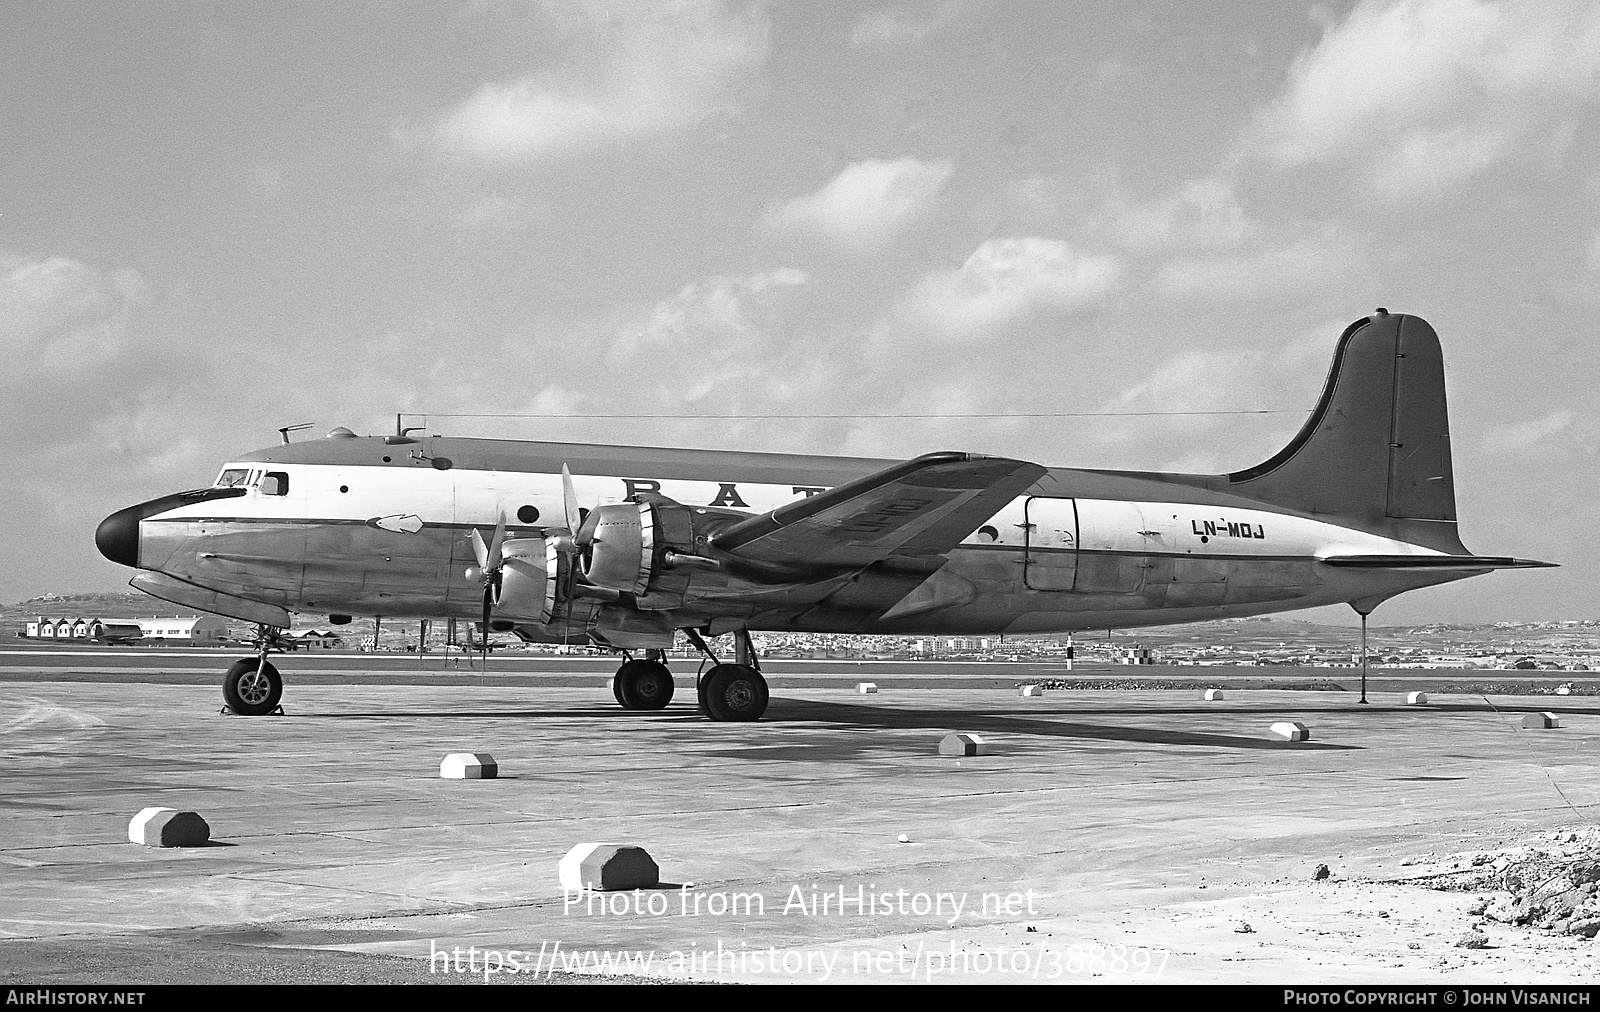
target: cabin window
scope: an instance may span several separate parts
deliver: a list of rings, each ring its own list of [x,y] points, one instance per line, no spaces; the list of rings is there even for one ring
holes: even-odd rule
[[[289,488],[289,475],[285,472],[267,472],[261,483],[261,491],[263,495],[280,496],[287,496]]]
[[[243,487],[247,485],[250,473],[248,469],[234,469],[230,468],[223,471],[218,478],[214,487],[225,488]]]

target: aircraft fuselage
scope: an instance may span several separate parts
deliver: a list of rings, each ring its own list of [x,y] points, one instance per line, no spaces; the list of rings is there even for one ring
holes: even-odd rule
[[[223,469],[233,486],[136,518],[135,556],[119,559],[146,571],[134,584],[171,600],[190,587],[217,594],[212,609],[245,617],[233,599],[277,609],[359,615],[477,618],[482,590],[467,573],[474,561],[469,531],[489,531],[504,518],[508,538],[541,537],[562,523],[561,465],[570,466],[578,500],[590,506],[624,502],[641,494],[665,496],[705,519],[765,513],[894,464],[886,460],[442,438],[396,443],[379,438],[346,436],[279,446],[247,455]],[[694,569],[676,607],[655,608],[661,626],[901,633],[1030,633],[1144,625],[1259,614],[1376,597],[1468,575],[1460,572],[1371,572],[1330,567],[1323,560],[1344,555],[1440,555],[1439,550],[1203,487],[1198,478],[1052,469],[941,558],[880,564],[797,583],[726,570]],[[575,598],[545,625],[552,638],[593,627],[612,601]]]

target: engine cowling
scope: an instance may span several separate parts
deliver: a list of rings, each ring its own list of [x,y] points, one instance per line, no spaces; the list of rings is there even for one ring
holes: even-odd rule
[[[589,583],[616,591],[644,594],[648,587],[655,563],[656,527],[652,504],[644,502],[601,505],[589,519],[579,540],[583,546],[582,570]]]
[[[543,624],[550,621],[558,600],[561,557],[555,545],[542,537],[508,539],[502,547],[502,567],[493,601],[494,617],[513,621]]]

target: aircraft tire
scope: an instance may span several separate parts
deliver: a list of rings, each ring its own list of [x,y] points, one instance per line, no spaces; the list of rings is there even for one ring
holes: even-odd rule
[[[764,678],[754,668],[735,664],[724,664],[712,668],[700,683],[700,708],[703,715],[714,722],[745,722],[758,720],[764,713],[769,701],[769,690]]]
[[[665,664],[649,660],[632,660],[621,665],[613,682],[614,693],[625,710],[660,710],[670,702],[674,692],[674,683],[670,672]]]
[[[228,670],[223,683],[223,698],[229,709],[241,716],[257,716],[269,714],[279,705],[284,685],[278,671],[270,662],[261,664],[258,658],[245,658],[234,663]]]

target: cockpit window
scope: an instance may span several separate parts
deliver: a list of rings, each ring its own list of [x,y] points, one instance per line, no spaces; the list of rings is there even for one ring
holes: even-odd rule
[[[250,473],[249,469],[225,469],[220,475],[215,483],[214,487],[226,488],[246,487]]]

